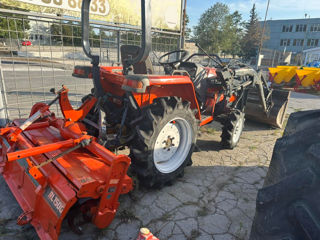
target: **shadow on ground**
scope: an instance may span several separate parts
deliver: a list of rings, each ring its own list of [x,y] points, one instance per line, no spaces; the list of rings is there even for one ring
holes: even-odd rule
[[[123,240],[136,239],[139,228],[145,226],[161,239],[213,239],[246,239],[250,230],[255,207],[255,200],[258,188],[262,186],[267,168],[259,166],[246,167],[214,166],[187,167],[184,177],[179,179],[171,186],[167,186],[158,190],[137,190],[133,194],[121,196],[120,205],[117,216],[108,228],[101,230],[90,224],[83,226],[84,234],[79,236],[73,233],[64,221],[59,239],[116,239]],[[1,176],[0,183],[0,239],[37,239],[34,229],[28,225],[23,227],[16,225],[16,220],[22,211]]]

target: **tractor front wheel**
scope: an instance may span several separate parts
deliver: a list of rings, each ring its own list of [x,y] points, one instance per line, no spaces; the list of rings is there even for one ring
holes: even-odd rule
[[[244,117],[245,114],[243,112],[236,110],[237,111],[232,111],[224,122],[223,125],[221,137],[221,143],[222,147],[230,149],[233,149],[238,143],[240,139],[240,137],[244,127],[245,118]]]
[[[183,175],[184,169],[191,161],[191,157],[196,141],[198,127],[198,123],[193,112],[190,108],[190,103],[182,100],[176,97],[168,97],[164,98],[155,99],[153,103],[142,110],[143,119],[136,128],[136,137],[130,147],[131,151],[130,156],[132,160],[131,169],[138,174],[140,182],[144,185],[149,187],[156,186],[161,186],[172,181],[179,176]]]

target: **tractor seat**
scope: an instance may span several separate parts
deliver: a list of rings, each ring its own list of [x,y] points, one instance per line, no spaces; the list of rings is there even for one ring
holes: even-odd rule
[[[141,47],[133,45],[122,45],[120,49],[121,55],[122,64],[124,65],[124,60],[129,59],[134,59],[139,53],[140,50],[141,52]],[[152,74],[154,73],[154,69],[153,68],[152,63],[149,57],[146,57],[148,58],[144,61],[139,63],[135,63],[133,66],[134,70],[133,70],[135,74]]]
[[[191,62],[181,62],[178,68],[180,70],[184,70],[188,72],[192,81],[195,80],[197,75],[198,75],[202,68],[200,64],[198,64]]]
[[[191,62],[181,62],[178,68],[180,70],[184,70],[188,72],[192,81],[194,85],[194,87],[198,97],[201,102],[205,101],[206,96],[207,84],[207,80],[206,82],[207,76],[207,72],[204,67],[200,64],[195,63]]]

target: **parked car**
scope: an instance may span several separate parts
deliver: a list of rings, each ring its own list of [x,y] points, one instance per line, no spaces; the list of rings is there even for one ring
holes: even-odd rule
[[[27,40],[23,40],[25,41],[22,41],[22,46],[31,46],[32,45],[31,41]]]
[[[310,63],[306,65],[309,67],[311,67],[320,68],[320,61],[319,60],[315,60]]]

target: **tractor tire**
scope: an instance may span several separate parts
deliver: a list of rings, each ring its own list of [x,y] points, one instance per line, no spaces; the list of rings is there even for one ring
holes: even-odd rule
[[[240,139],[240,137],[244,127],[245,117],[244,119],[245,114],[243,112],[239,111],[232,111],[228,116],[223,122],[223,125],[221,137],[221,145],[223,148],[232,149],[237,145]]]
[[[132,162],[131,167],[132,171],[138,175],[139,183],[147,187],[161,187],[166,184],[169,184],[178,177],[183,175],[185,167],[191,163],[191,158],[196,142],[198,127],[199,125],[194,113],[190,107],[190,103],[177,97],[156,98],[151,105],[142,109],[142,119],[136,127],[136,137],[130,147],[130,155]]]
[[[290,116],[284,136],[276,141],[271,162],[264,184],[263,188],[258,191],[256,203],[256,212],[252,226],[250,240],[314,240],[320,238],[320,206],[319,202],[320,196],[320,110],[315,111],[308,111],[295,113]]]
[[[305,130],[305,128],[315,126],[313,125],[320,121],[320,111],[318,110],[312,110],[308,111],[302,111],[291,114],[289,118],[285,129],[283,133],[283,136],[287,136],[297,132],[298,131]]]
[[[88,120],[93,123],[98,125],[99,123],[99,110],[94,106],[89,112],[85,118],[87,120]],[[84,123],[86,126],[88,134],[97,137],[99,137],[99,129],[96,128],[89,124],[84,121]],[[83,104],[85,101],[93,96],[92,94],[87,94],[89,95],[85,95],[81,100]]]

